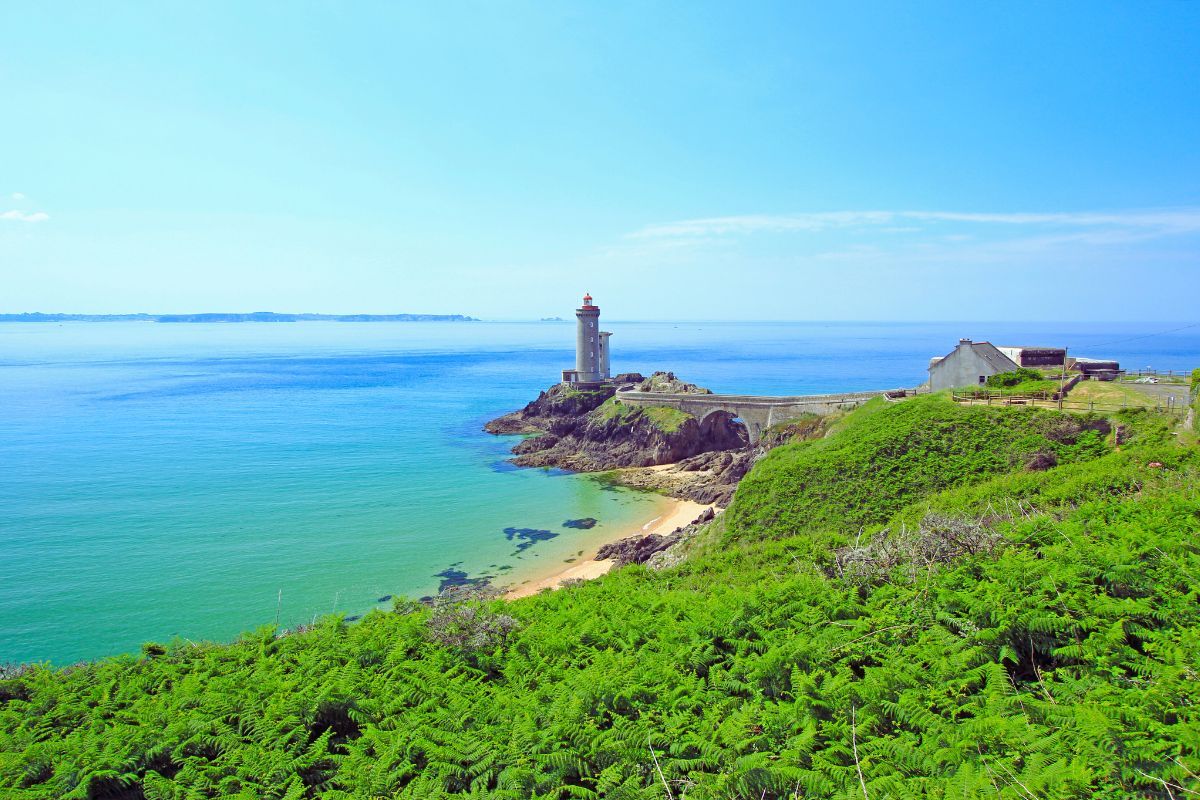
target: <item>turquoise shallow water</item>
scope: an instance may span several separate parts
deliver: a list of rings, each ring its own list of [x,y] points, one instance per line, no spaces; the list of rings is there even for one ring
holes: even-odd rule
[[[571,363],[572,326],[551,324],[327,323],[200,325],[136,323],[10,324],[0,324],[0,661],[51,660],[57,664],[134,650],[148,640],[225,638],[275,619],[288,626],[331,611],[361,614],[386,595],[421,596],[458,577],[521,575],[562,563],[597,538],[635,526],[655,514],[656,498],[604,486],[586,476],[511,468],[504,460],[512,440],[482,434],[483,421],[526,403]],[[1088,354],[1087,347],[1171,326],[1053,326],[611,323],[615,370],[667,368],[721,392],[800,393],[912,385],[920,381],[929,355],[945,352],[963,334],[1005,343],[1066,344],[1079,354],[1114,355],[1139,366],[1184,369],[1200,363],[1200,338],[1193,331],[1114,344]],[[563,527],[564,521],[584,516],[601,520],[593,532]]]

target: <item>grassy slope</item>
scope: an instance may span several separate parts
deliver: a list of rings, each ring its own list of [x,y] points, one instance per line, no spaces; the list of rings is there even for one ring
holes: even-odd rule
[[[1197,369],[1192,372],[1190,379],[1190,392],[1192,399],[1193,408],[1200,416],[1200,369]]]
[[[590,413],[597,419],[604,420],[617,419],[620,423],[632,422],[634,418],[640,416],[665,433],[675,433],[685,421],[694,418],[691,414],[669,407],[639,407],[617,402],[613,397]]]
[[[1140,391],[1135,388],[1114,382],[1082,381],[1069,392],[1068,399],[1073,403],[1084,403],[1091,402],[1104,407],[1153,408],[1164,403],[1151,395]]]
[[[1055,416],[1018,409],[960,408],[932,399],[856,412],[827,440],[782,448],[756,467],[727,515],[723,538],[679,568],[657,573],[634,567],[548,595],[475,608],[482,619],[512,613],[520,626],[502,645],[454,647],[430,641],[427,611],[370,615],[358,626],[328,620],[309,633],[277,639],[263,631],[231,646],[175,646],[158,658],[113,660],[60,673],[41,669],[0,685],[0,797],[430,797],[473,793],[493,797],[663,797],[659,768],[677,798],[894,797],[1168,797],[1161,780],[1196,791],[1200,765],[1200,506],[1197,453],[1171,444],[1163,424],[1133,413],[1134,438],[1117,453],[1100,442],[1054,443]],[[850,540],[860,525],[917,525],[929,510],[984,521],[1004,538],[998,550],[916,573],[905,566],[873,582],[848,582],[828,568],[830,548]],[[1041,472],[1022,469],[1027,450],[1061,446],[1063,465]]]
[[[857,531],[860,526],[882,522],[914,497],[1019,468],[1037,453],[1051,453],[1061,462],[1097,454],[1103,447],[1099,433],[1074,433],[1062,427],[1060,414],[1036,409],[956,405],[940,394],[890,406],[879,399],[851,415],[838,435],[771,451],[741,483],[729,515],[731,536],[783,536],[806,530]]]

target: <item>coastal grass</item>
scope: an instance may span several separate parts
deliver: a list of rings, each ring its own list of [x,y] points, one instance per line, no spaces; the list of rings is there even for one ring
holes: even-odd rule
[[[781,537],[814,530],[845,534],[856,532],[866,525],[881,523],[917,496],[978,481],[1030,465],[1048,466],[1097,456],[1105,451],[1106,424],[1098,417],[1070,418],[1047,410],[958,405],[940,393],[890,405],[877,398],[849,415],[835,435],[774,449],[741,482],[729,512],[729,537]]]
[[[846,416],[826,438],[778,447],[749,473],[730,507],[680,566],[658,572],[634,565],[594,580],[510,603],[482,600],[431,607],[399,600],[393,613],[373,612],[353,626],[334,616],[285,637],[266,627],[227,645],[179,641],[145,648],[145,653],[57,670],[41,666],[13,668],[0,683],[0,796],[16,798],[599,798],[1065,798],[1185,797],[1200,790],[1200,453],[1173,440],[1170,420],[1145,412],[1125,412],[1120,450],[1100,419],[1021,408],[962,407],[936,396],[889,404],[876,401]]]
[[[1200,367],[1191,373],[1189,386],[1193,409],[1200,416]]]
[[[560,398],[584,398],[599,401],[610,396],[612,392],[601,389],[589,389],[581,388],[568,384],[560,384],[557,391]]]
[[[1132,387],[1117,382],[1097,381],[1081,381],[1069,393],[1069,400],[1073,403],[1093,403],[1098,406],[1111,407],[1151,408],[1165,404],[1163,400]]]
[[[688,420],[696,419],[692,414],[665,406],[634,406],[620,402],[615,398],[610,398],[591,413],[594,418],[603,421],[614,420],[622,424],[631,424],[638,418],[644,419],[656,428],[665,433],[675,433]]]

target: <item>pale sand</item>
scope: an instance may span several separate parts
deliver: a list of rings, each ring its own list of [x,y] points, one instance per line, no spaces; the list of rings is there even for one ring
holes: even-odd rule
[[[671,498],[665,511],[639,528],[622,531],[603,541],[594,542],[591,550],[587,551],[578,563],[570,565],[549,575],[531,580],[511,589],[504,595],[506,599],[516,599],[535,594],[543,589],[557,589],[567,580],[596,578],[608,572],[616,563],[611,559],[596,561],[594,557],[599,548],[605,544],[625,538],[653,534],[665,535],[689,524],[710,506],[689,500]]]

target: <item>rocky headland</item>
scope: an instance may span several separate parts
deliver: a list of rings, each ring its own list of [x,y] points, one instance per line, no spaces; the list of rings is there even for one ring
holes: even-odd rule
[[[618,375],[610,385],[587,390],[563,384],[552,386],[520,410],[488,422],[484,429],[493,434],[520,434],[528,436],[514,447],[512,462],[520,466],[561,468],[581,472],[604,472],[616,483],[720,507],[728,505],[739,481],[766,451],[782,443],[820,437],[827,430],[831,417],[803,418],[770,428],[755,447],[749,446],[745,426],[724,414],[702,422],[689,413],[669,408],[637,408],[622,404],[614,396],[618,388],[624,391],[709,394],[710,390],[682,380],[670,372],[656,372],[648,377],[635,372]]]
[[[709,393],[706,389],[678,380],[672,373],[659,372],[647,378],[634,372],[618,376],[612,385],[594,389],[580,389],[563,384],[553,386],[521,410],[489,422],[484,428],[491,433],[531,435],[513,448],[513,462],[520,466],[550,466],[584,472],[597,472],[630,467],[644,467],[676,463],[701,454],[745,448],[748,440],[743,426],[727,417],[702,422],[689,413],[669,408],[637,408],[620,403],[614,396],[617,386],[638,391],[680,393]]]

